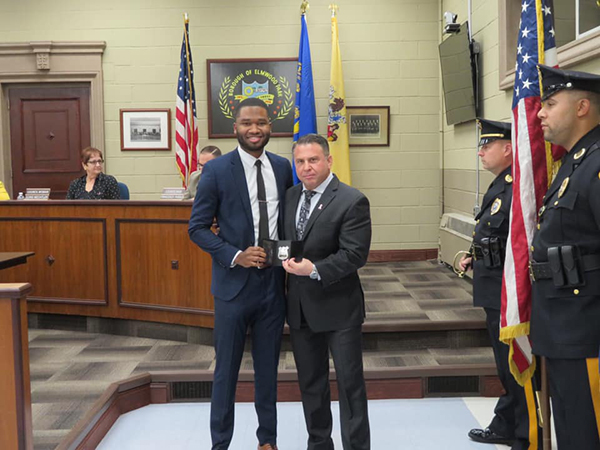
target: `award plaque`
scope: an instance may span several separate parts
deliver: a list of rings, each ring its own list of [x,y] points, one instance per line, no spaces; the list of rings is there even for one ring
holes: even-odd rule
[[[298,262],[302,259],[303,253],[303,241],[281,240],[274,240],[264,239],[262,245],[267,255],[265,266],[281,266],[283,261],[294,257]]]

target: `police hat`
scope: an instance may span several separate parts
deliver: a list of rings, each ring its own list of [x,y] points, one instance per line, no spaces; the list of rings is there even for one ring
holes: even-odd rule
[[[481,131],[480,136],[479,146],[482,146],[493,141],[502,139],[503,140],[511,140],[511,123],[507,122],[499,122],[478,118],[477,121]]]
[[[563,70],[539,64],[538,66],[542,80],[543,93],[542,100],[543,102],[556,93],[564,89],[589,91],[597,93],[600,93],[600,76],[594,74],[583,72]]]

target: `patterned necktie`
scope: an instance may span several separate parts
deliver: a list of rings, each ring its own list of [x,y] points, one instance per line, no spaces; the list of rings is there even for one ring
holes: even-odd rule
[[[312,197],[316,194],[316,191],[304,190],[304,200],[301,206],[299,217],[296,230],[297,232],[297,239],[302,240],[310,212],[311,201]]]
[[[269,239],[269,227],[265,185],[261,170],[262,162],[261,160],[256,160],[255,164],[257,171],[257,195],[259,206],[259,224],[258,245],[261,246],[264,239]]]

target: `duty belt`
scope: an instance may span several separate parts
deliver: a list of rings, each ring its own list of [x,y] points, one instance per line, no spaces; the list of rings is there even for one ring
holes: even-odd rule
[[[537,281],[555,278],[556,270],[553,270],[551,262],[542,262],[530,261],[529,266],[529,273],[532,281]],[[581,256],[579,260],[580,266],[580,270],[583,272],[588,272],[600,269],[600,254],[593,254]]]
[[[473,246],[472,253],[475,260],[479,260],[483,259],[484,255],[481,246],[474,244]]]

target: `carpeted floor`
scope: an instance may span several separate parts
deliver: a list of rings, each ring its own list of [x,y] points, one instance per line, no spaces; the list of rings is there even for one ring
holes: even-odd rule
[[[146,371],[169,370],[214,369],[214,351],[212,346],[188,344],[179,342],[132,337],[66,331],[31,329],[29,333],[34,441],[36,450],[53,449],[112,382]],[[367,323],[388,322],[416,323],[483,320],[483,311],[471,307],[471,284],[459,279],[448,269],[433,262],[370,264],[360,272],[367,300]],[[365,369],[386,367],[425,366],[453,364],[494,363],[491,349],[485,347],[463,348],[420,348],[415,344],[391,340],[381,347],[364,350]],[[295,366],[291,351],[282,351],[279,370],[294,370]],[[252,369],[252,362],[250,356],[245,354],[242,369]]]

